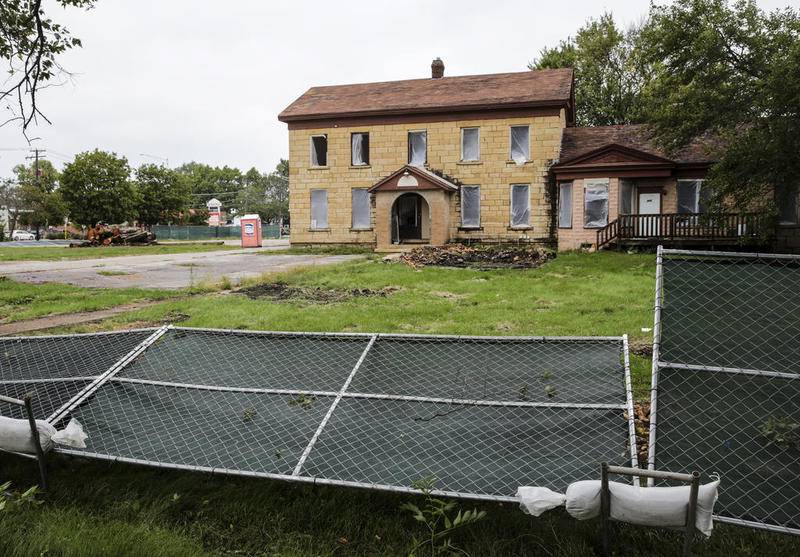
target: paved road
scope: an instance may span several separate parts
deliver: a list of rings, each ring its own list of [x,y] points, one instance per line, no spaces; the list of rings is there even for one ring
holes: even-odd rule
[[[110,287],[114,288],[135,287],[166,289],[179,289],[207,282],[217,282],[226,276],[235,282],[243,278],[256,277],[266,273],[284,271],[303,266],[332,264],[362,258],[358,255],[327,256],[323,255],[294,255],[282,254],[276,249],[262,248],[258,249],[215,251],[159,255],[124,256],[83,260],[39,261],[24,261],[0,263],[0,274],[17,281],[34,283],[57,282],[90,287]]]
[[[15,247],[22,247],[26,248],[35,247],[43,247],[66,246],[72,243],[78,243],[78,240],[47,240],[43,239],[38,241],[34,240],[14,241],[10,241],[0,242],[0,248]]]

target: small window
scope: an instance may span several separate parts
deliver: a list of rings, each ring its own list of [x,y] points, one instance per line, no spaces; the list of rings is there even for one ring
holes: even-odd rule
[[[559,228],[572,228],[572,182],[566,182],[559,185],[559,210],[558,214],[559,222]]]
[[[677,186],[678,208],[678,214],[693,214],[705,212],[710,191],[702,187],[703,180],[677,180]]]
[[[608,180],[587,180],[584,189],[584,228],[602,228],[608,224],[608,201],[609,197],[608,188]]]
[[[800,220],[799,204],[800,192],[797,187],[790,187],[785,186],[776,188],[775,195],[775,200],[778,210],[779,224],[788,225],[797,224]]]
[[[360,188],[352,189],[352,229],[368,229],[371,227],[370,216],[370,195],[368,189]]]
[[[365,166],[369,165],[369,133],[353,133],[351,136],[351,164],[354,166]]]
[[[480,158],[480,128],[462,128],[461,147],[461,160],[466,162],[471,161],[478,161]]]
[[[311,229],[328,229],[328,194],[327,190],[311,190]]]
[[[480,228],[480,186],[461,186],[461,224],[462,228]]]
[[[530,204],[529,185],[511,185],[511,227],[529,227],[530,221]]]
[[[311,136],[311,166],[320,167],[327,166],[327,135]]]
[[[620,191],[619,200],[619,213],[622,215],[634,214],[634,192],[635,190],[633,181],[621,179],[619,182]]]
[[[422,166],[427,163],[427,131],[413,131],[408,133],[408,164],[416,166]]]
[[[522,164],[530,160],[530,135],[529,126],[511,126],[510,131],[510,158],[518,164]]]

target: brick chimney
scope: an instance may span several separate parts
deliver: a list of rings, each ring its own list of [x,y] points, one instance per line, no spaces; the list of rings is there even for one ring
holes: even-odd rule
[[[444,64],[440,57],[436,57],[432,62],[431,67],[431,77],[435,79],[442,78],[444,74],[444,68],[445,70]]]

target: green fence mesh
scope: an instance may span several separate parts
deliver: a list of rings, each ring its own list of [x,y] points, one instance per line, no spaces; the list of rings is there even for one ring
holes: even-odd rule
[[[236,240],[241,238],[241,226],[184,226],[154,225],[151,230],[159,240],[198,240],[221,239],[232,239]],[[262,225],[262,237],[266,239],[273,239],[280,238],[280,225]]]

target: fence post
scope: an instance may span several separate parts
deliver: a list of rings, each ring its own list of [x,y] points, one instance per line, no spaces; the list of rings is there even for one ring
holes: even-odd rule
[[[602,553],[603,557],[609,557],[610,553],[610,534],[609,530],[610,512],[610,496],[608,480],[608,462],[601,462],[601,511],[602,533]]]
[[[47,491],[48,487],[47,482],[47,472],[44,452],[42,448],[39,434],[31,403],[31,395],[27,394],[23,399],[26,412],[31,430],[31,433],[38,463],[41,481],[41,487],[43,491]]]

